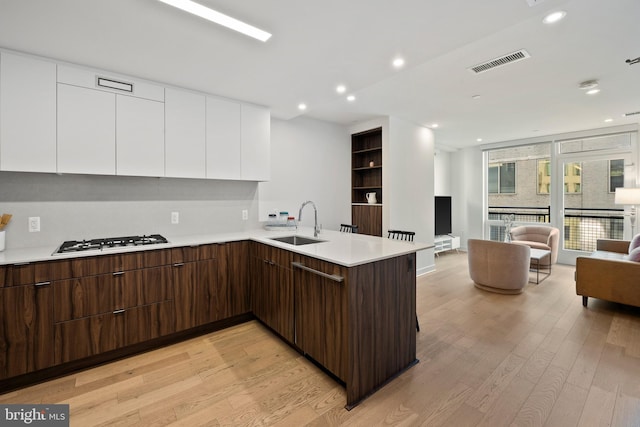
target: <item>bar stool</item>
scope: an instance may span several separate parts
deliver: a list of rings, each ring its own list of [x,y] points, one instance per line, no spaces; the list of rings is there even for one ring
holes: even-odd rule
[[[340,224],[340,232],[353,233],[358,233],[358,226],[356,225],[344,224]]]
[[[414,240],[415,232],[406,231],[398,230],[388,230],[388,238],[392,239],[408,241],[412,241]]]
[[[388,238],[391,239],[409,241],[413,242],[414,240],[415,232],[399,230],[388,230]],[[419,333],[420,329],[418,318],[416,313],[416,329]]]

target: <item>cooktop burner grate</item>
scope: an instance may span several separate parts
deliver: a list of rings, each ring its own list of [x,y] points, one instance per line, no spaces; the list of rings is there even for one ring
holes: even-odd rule
[[[150,245],[155,244],[168,243],[168,240],[161,235],[157,234],[153,234],[151,235],[116,237],[76,241],[66,241],[53,253],[56,254],[76,252],[91,250],[101,250],[110,248],[114,248],[132,246]]]

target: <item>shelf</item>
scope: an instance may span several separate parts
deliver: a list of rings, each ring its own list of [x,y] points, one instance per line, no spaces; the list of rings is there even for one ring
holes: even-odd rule
[[[354,168],[351,170],[356,171],[373,170],[382,168],[382,165],[376,165],[372,167],[370,166],[360,167]]]
[[[354,154],[368,153],[376,151],[380,151],[383,149],[380,147],[374,147],[376,148],[371,148],[354,151],[351,153]]]
[[[352,135],[351,156],[351,187],[352,223],[358,225],[360,233],[381,236],[382,232],[382,195],[383,169],[382,128],[378,128]],[[366,194],[372,192],[376,194],[376,203],[369,203]]]

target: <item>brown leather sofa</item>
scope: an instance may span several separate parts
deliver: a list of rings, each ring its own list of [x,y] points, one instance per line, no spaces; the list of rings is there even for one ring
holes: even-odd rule
[[[588,297],[596,298],[619,303],[640,307],[640,263],[625,259],[628,253],[629,241],[602,239],[597,240],[596,250],[590,257],[577,257],[575,277],[577,295],[581,295],[583,306],[587,307]]]
[[[476,287],[488,291],[506,294],[516,294],[521,293],[529,278],[530,250],[529,246],[485,240],[469,239],[467,243],[469,272],[470,276]]]
[[[526,245],[533,249],[538,249],[549,250],[551,253],[551,263],[556,264],[558,256],[559,234],[559,230],[556,228],[548,226],[536,225],[528,225],[526,226],[520,226],[512,228],[510,233],[512,242],[514,243]]]

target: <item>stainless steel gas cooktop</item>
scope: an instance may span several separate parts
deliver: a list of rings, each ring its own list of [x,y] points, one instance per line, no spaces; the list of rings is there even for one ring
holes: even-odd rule
[[[164,243],[168,243],[167,239],[158,234],[151,234],[153,235],[132,236],[105,238],[77,241],[65,241],[53,254],[61,254],[75,252],[94,250],[100,250],[112,248],[158,244]]]

